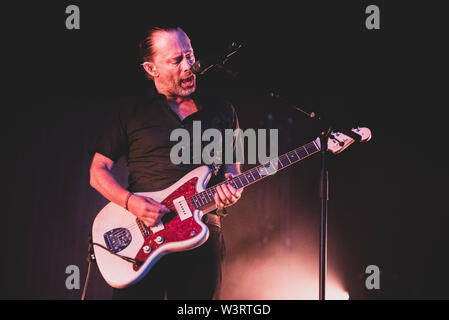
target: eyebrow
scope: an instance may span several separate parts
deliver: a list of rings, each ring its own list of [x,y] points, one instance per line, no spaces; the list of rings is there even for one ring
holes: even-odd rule
[[[184,55],[182,54],[178,54],[178,55],[170,57],[166,60],[169,62],[176,62],[180,60],[182,60],[182,59]],[[194,50],[190,50],[184,53],[184,54],[188,55],[190,54],[194,54],[193,51]]]
[[[173,56],[168,58],[169,61],[175,61],[181,58],[182,56],[183,58],[183,54],[179,54],[175,56]],[[185,54],[194,54],[194,51],[193,50],[189,50],[184,53]]]
[[[171,62],[175,62],[182,58],[182,55],[178,55],[173,57],[168,58],[168,61]]]

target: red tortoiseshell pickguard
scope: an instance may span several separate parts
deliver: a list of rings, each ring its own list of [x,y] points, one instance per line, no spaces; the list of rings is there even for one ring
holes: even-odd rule
[[[168,221],[163,219],[164,229],[154,234],[150,231],[150,235],[145,238],[144,243],[135,258],[138,261],[144,262],[157,248],[171,242],[183,241],[193,237],[201,232],[201,227],[195,220],[193,216],[182,221],[176,212],[165,215],[171,219]],[[186,182],[167,197],[167,198],[160,202],[168,207],[174,208],[172,201],[182,196],[186,199],[192,213],[192,215],[195,209],[191,202],[187,199],[196,194],[196,185],[199,178],[195,177]],[[163,238],[165,242],[158,244],[153,240],[159,236]],[[147,245],[152,248],[149,253],[145,253],[142,248]],[[135,264],[132,266],[136,271],[141,267]]]

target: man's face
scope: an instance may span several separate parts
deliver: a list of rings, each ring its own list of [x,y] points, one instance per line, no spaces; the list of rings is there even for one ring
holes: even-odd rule
[[[177,30],[178,31],[163,32],[163,31],[155,33],[153,38],[154,52],[153,61],[156,73],[155,72],[154,81],[158,90],[169,98],[184,97],[190,96],[196,90],[196,76],[189,70],[195,61],[193,50],[191,46],[190,40],[183,31]]]

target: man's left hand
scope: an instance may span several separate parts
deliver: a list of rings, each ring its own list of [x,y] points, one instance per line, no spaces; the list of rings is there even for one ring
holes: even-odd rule
[[[230,206],[236,203],[240,198],[242,194],[244,188],[236,189],[228,182],[234,175],[230,173],[225,173],[225,177],[227,181],[223,183],[216,186],[216,192],[214,197],[217,208],[222,208]]]

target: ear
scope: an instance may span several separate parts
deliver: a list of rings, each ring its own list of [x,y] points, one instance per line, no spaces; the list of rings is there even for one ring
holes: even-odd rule
[[[144,69],[148,74],[154,78],[159,76],[159,72],[158,72],[156,67],[154,63],[152,62],[144,62],[142,65]]]

